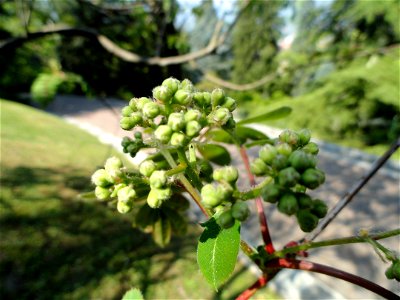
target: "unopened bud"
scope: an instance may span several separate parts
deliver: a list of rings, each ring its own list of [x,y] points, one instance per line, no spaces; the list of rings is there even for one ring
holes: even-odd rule
[[[309,168],[313,168],[317,165],[317,161],[316,157],[310,154],[305,152],[302,150],[295,150],[289,157],[289,163],[298,171],[302,171]]]
[[[181,89],[180,89],[175,93],[174,98],[175,102],[182,105],[186,106],[190,104],[192,100],[192,96],[191,92]]]
[[[111,194],[109,188],[105,188],[100,186],[96,186],[95,191],[95,195],[97,199],[104,200],[109,198]]]
[[[207,92],[203,92],[203,107],[207,107],[206,108],[210,106],[211,104],[211,93]]]
[[[169,102],[173,94],[172,90],[171,90],[166,86],[158,86],[153,89],[153,98],[162,102],[162,103],[166,103]]]
[[[235,223],[235,219],[234,219],[230,210],[229,210],[220,214],[217,219],[217,222],[220,227],[226,229],[231,228]]]
[[[154,133],[156,138],[164,144],[166,144],[168,143],[170,139],[172,134],[172,130],[170,126],[166,125],[160,125],[155,131]]]
[[[305,170],[303,174],[301,176],[301,183],[308,188],[313,189],[317,188],[320,185],[325,182],[325,175],[321,170],[317,169],[310,168],[310,169]]]
[[[279,171],[278,177],[278,181],[280,185],[287,187],[292,187],[296,185],[300,178],[300,174],[292,167],[288,167]]]
[[[130,130],[137,125],[131,117],[122,117],[120,121],[120,127],[124,130]]]
[[[136,106],[138,110],[142,111],[145,104],[152,102],[151,99],[144,97],[142,97],[136,100]]]
[[[311,212],[319,218],[321,218],[325,217],[328,211],[328,208],[325,202],[319,199],[316,199],[312,201],[312,205]]]
[[[225,100],[225,101],[222,106],[223,107],[227,108],[231,112],[235,110],[237,106],[236,100],[230,97],[226,97]]]
[[[156,165],[153,160],[146,160],[142,162],[139,167],[139,171],[143,176],[150,177],[152,173],[156,170]]]
[[[212,208],[217,206],[221,204],[224,200],[220,193],[218,193],[217,189],[214,185],[210,184],[205,184],[201,190],[201,195],[202,201],[205,206],[209,208]]]
[[[232,118],[232,115],[230,111],[226,108],[218,108],[214,113],[213,117],[214,121],[215,121],[222,125],[226,124],[228,121],[228,120]]]
[[[182,133],[178,132],[174,132],[171,137],[170,142],[171,145],[174,146],[180,147],[186,145],[187,140],[185,135]]]
[[[246,202],[241,201],[237,201],[232,207],[231,211],[234,218],[240,221],[245,221],[248,217],[250,215],[250,211]]]
[[[288,166],[288,157],[284,155],[280,154],[278,154],[272,162],[271,164],[274,169],[279,170],[280,170]]]
[[[166,79],[162,82],[162,86],[166,86],[170,90],[171,94],[173,94],[178,90],[180,83],[180,81],[179,80],[172,77]]]
[[[230,183],[235,183],[237,180],[239,175],[238,172],[237,168],[236,168],[232,166],[227,166],[225,167],[224,167],[214,170],[213,175],[214,180],[219,181],[226,181]]]
[[[121,184],[118,184],[114,186],[114,190],[112,192],[110,196],[112,198],[117,197],[117,194],[119,190],[127,186],[127,185],[123,183],[119,183]]]
[[[304,232],[310,232],[317,227],[319,221],[318,217],[308,210],[300,210],[296,213],[296,217],[301,230]]]
[[[298,133],[299,138],[300,140],[300,144],[304,146],[305,145],[309,143],[311,138],[311,134],[310,130],[306,129],[301,129]]]
[[[122,113],[121,111],[123,117],[129,117],[134,111],[131,106],[126,106],[122,109]]]
[[[131,186],[127,186],[122,188],[117,192],[118,201],[121,202],[128,202],[134,200],[136,197],[136,192]]]
[[[279,140],[284,143],[286,143],[292,146],[296,146],[299,142],[300,140],[299,135],[295,132],[291,130],[284,130],[279,136]]]
[[[319,150],[319,148],[317,144],[313,142],[310,142],[301,149],[306,152],[314,155],[318,154]]]
[[[138,98],[132,98],[129,102],[129,108],[130,106],[132,110],[136,112],[138,110],[137,105]]]
[[[146,103],[143,108],[143,114],[146,118],[151,119],[152,119],[159,115],[160,111],[160,108],[158,104],[154,102],[148,102],[150,103]]]
[[[179,131],[183,129],[185,125],[185,122],[183,113],[171,113],[168,118],[168,126],[174,131]]]
[[[251,164],[250,166],[251,170],[252,173],[257,176],[261,176],[266,175],[269,169],[267,165],[264,162],[264,161],[259,158],[256,158]]]
[[[200,132],[202,128],[200,124],[196,121],[192,120],[194,121],[189,121],[186,125],[186,129],[185,131],[187,136],[192,137],[196,136]]]
[[[292,146],[287,143],[280,143],[275,146],[279,154],[286,155],[284,156],[289,156],[292,152]]]
[[[109,158],[108,158],[106,162],[104,167],[108,174],[113,178],[121,177],[119,176],[122,174],[121,169],[123,166],[122,161],[118,158],[114,156]]]
[[[272,145],[268,144],[264,146],[259,150],[259,156],[265,163],[270,165],[278,153],[277,149]]]
[[[264,201],[271,203],[276,203],[279,199],[282,192],[282,190],[280,186],[275,184],[270,184],[262,188],[261,195]]]
[[[283,213],[288,215],[292,215],[296,213],[297,212],[299,208],[298,203],[296,198],[293,194],[289,193],[285,194],[279,199],[278,207],[278,210]]]
[[[190,80],[186,79],[185,79],[181,82],[180,87],[180,89],[186,90],[187,91],[192,92],[194,91],[194,87],[192,82]]]
[[[160,189],[166,186],[168,181],[168,176],[167,176],[165,171],[161,170],[155,170],[157,171],[153,171],[150,177],[150,184],[151,188]]]
[[[199,121],[202,116],[201,112],[197,110],[193,109],[189,109],[184,115],[184,118],[185,122],[194,121]]]
[[[172,192],[170,188],[159,189],[157,188],[152,188],[149,193],[147,199],[147,204],[152,208],[159,208],[162,204],[162,203],[170,198],[172,194]]]
[[[99,169],[92,175],[91,179],[93,183],[97,186],[106,187],[110,186],[113,182],[112,178],[111,177],[105,169]]]
[[[119,213],[124,214],[125,214],[131,211],[133,207],[133,203],[131,201],[127,202],[122,201],[118,201],[117,204],[117,209]]]
[[[211,94],[211,100],[212,106],[213,108],[219,106],[223,104],[225,100],[225,93],[223,89],[217,88],[218,89],[214,89]]]

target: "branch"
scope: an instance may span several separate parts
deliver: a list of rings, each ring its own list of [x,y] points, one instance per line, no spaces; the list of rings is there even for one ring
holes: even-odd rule
[[[58,26],[40,31],[31,33],[24,37],[11,38],[4,41],[0,41],[0,52],[10,49],[13,49],[28,41],[44,37],[49,35],[58,34],[68,36],[82,36],[88,38],[97,40],[104,49],[114,55],[125,61],[133,63],[144,63],[149,65],[168,66],[166,65],[180,64],[206,56],[216,50],[218,46],[222,44],[225,38],[220,36],[223,23],[222,21],[217,23],[214,33],[207,46],[203,48],[193,52],[181,55],[166,57],[145,57],[129,51],[120,47],[107,37],[92,29],[77,28],[73,28],[65,26]]]
[[[358,276],[328,266],[310,262],[293,259],[287,259],[281,258],[270,261],[267,265],[267,268],[283,268],[303,270],[313,272],[324,274],[329,276],[338,278],[362,287],[375,293],[385,298],[390,299],[400,299],[396,294],[370,281]]]
[[[268,280],[266,277],[262,276],[251,286],[239,295],[236,299],[237,300],[248,300],[251,296],[255,294],[255,292],[266,285],[268,281]]]
[[[313,241],[328,225],[339,213],[353,198],[361,189],[385,163],[397,149],[400,145],[400,136],[391,146],[388,151],[381,156],[378,160],[374,162],[369,172],[358,181],[352,187],[340,201],[331,209],[327,215],[319,224],[316,229],[306,236],[299,242],[306,241]]]

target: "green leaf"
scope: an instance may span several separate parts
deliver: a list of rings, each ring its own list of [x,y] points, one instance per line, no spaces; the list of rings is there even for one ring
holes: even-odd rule
[[[226,143],[229,144],[233,144],[234,142],[230,134],[226,131],[222,129],[215,129],[208,132],[207,131],[206,137],[216,142]]]
[[[171,224],[170,222],[165,216],[161,215],[162,216],[158,219],[154,225],[152,236],[155,243],[161,247],[165,247],[170,242],[171,236]]]
[[[250,118],[239,121],[237,124],[240,125],[252,123],[257,123],[272,120],[274,120],[288,116],[291,112],[293,110],[289,107],[284,106],[274,110],[255,117]]]
[[[240,222],[236,221],[234,226],[228,229],[221,229],[213,217],[209,221],[203,224],[205,229],[199,239],[197,251],[197,258],[198,264],[203,275],[209,284],[213,286],[215,290],[229,278],[235,267],[239,250],[240,242]]]
[[[142,294],[140,290],[136,288],[131,288],[130,290],[125,293],[122,299],[123,300],[142,300],[144,299]]]
[[[199,145],[198,149],[201,154],[202,154],[203,158],[207,160],[215,163],[219,165],[226,165],[230,164],[231,160],[231,158],[229,152],[223,147],[219,145],[213,144],[202,144],[204,145]]]
[[[238,126],[236,129],[236,135],[242,145],[244,143],[248,140],[246,139],[255,140],[259,140],[268,139],[268,136],[261,132],[255,129],[247,127],[242,126]]]

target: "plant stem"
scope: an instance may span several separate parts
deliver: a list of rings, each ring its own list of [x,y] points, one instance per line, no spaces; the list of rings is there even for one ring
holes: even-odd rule
[[[302,270],[324,274],[329,276],[338,278],[362,287],[371,291],[387,299],[400,299],[400,297],[388,290],[370,281],[363,278],[328,266],[301,260],[280,258],[279,259],[275,259],[267,263],[267,268],[285,268]]]
[[[398,138],[391,146],[386,153],[383,154],[378,160],[374,162],[369,172],[365,175],[357,182],[353,186],[337,204],[332,208],[324,219],[320,223],[317,228],[301,240],[300,242],[305,241],[311,241],[315,239],[328,225],[339,213],[353,198],[361,189],[385,163],[397,149],[400,145],[400,138]]]
[[[185,164],[186,164],[187,168],[186,168],[185,172],[196,188],[200,191],[203,185],[202,184],[200,179],[197,174],[192,167],[186,156],[185,151],[181,149],[177,149],[178,156],[180,163]]]
[[[267,284],[268,280],[266,277],[262,276],[263,277],[258,278],[256,282],[243,292],[235,299],[238,300],[248,300],[251,296],[255,294],[257,290],[261,288]]]
[[[269,231],[266,217],[264,211],[261,198],[257,196],[256,201],[256,206],[258,214],[260,225],[262,237],[265,244],[266,249],[267,253],[271,254],[275,251]],[[248,176],[249,181],[251,186],[255,186],[256,182],[253,174],[251,173],[249,160],[248,157],[245,147],[241,146],[240,149],[240,153],[246,169]]]
[[[373,235],[369,235],[368,237],[356,236],[341,238],[328,240],[317,242],[306,242],[300,245],[286,248],[279,251],[275,251],[270,257],[283,257],[287,254],[296,253],[300,251],[304,251],[309,249],[330,246],[347,244],[358,243],[366,243],[368,242],[367,238],[370,238],[372,240],[377,240],[392,237],[400,234],[400,229],[397,229],[389,231]]]

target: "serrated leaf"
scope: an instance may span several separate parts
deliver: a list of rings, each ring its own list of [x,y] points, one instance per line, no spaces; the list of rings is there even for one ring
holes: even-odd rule
[[[161,216],[156,222],[154,225],[152,235],[154,242],[161,247],[164,247],[169,244],[171,237],[171,224],[169,220],[164,216]]]
[[[279,119],[287,116],[291,113],[292,109],[289,107],[284,106],[284,107],[279,108],[274,110],[255,117],[245,119],[238,122],[236,123],[239,125],[247,124],[252,123],[257,123],[266,121]]]
[[[136,288],[133,288],[131,289],[125,293],[122,299],[123,300],[142,300],[144,299],[142,294],[140,290]]]
[[[205,228],[205,229],[199,239],[197,251],[197,258],[198,264],[203,275],[211,286],[212,285],[215,290],[230,277],[235,267],[239,250],[240,242],[240,222],[236,221],[234,226],[228,229],[221,229],[213,217],[207,222],[202,224]]]
[[[203,158],[207,160],[215,163],[219,165],[226,165],[230,164],[231,160],[231,158],[229,152],[223,147],[219,145],[213,144],[202,144],[204,145],[199,145],[198,149],[201,154],[202,154]]]
[[[206,137],[216,142],[226,143],[229,144],[233,144],[234,142],[230,134],[226,131],[222,129],[215,129],[208,132],[207,131]]]

